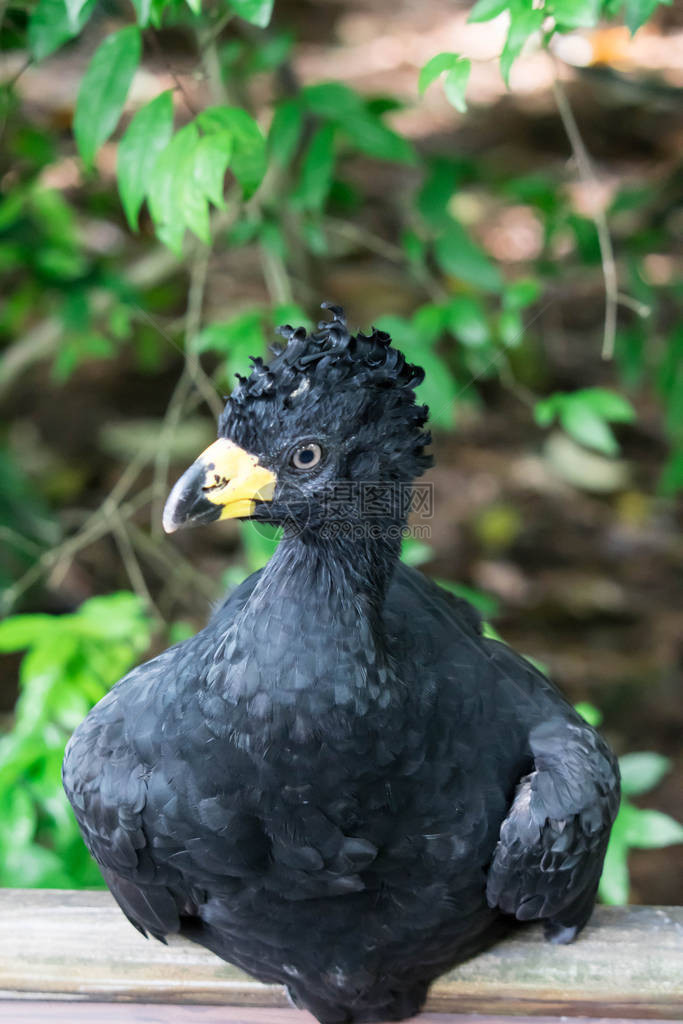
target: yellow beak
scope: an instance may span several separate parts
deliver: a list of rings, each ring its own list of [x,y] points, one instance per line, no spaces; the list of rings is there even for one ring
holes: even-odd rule
[[[168,534],[183,526],[210,522],[221,519],[250,517],[253,513],[257,502],[271,501],[277,480],[275,474],[260,464],[255,456],[242,449],[229,440],[220,438],[208,447],[195,461],[175,484],[165,504],[163,515],[163,528]]]

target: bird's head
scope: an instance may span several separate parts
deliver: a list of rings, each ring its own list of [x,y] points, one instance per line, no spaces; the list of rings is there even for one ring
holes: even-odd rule
[[[309,335],[303,328],[280,327],[285,342],[268,365],[255,358],[249,378],[240,378],[219,421],[218,440],[205,450],[174,486],[164,509],[164,527],[169,533],[184,525],[230,518],[249,518],[276,524],[319,525],[328,518],[360,518],[374,486],[375,509],[379,498],[392,521],[403,520],[410,482],[432,463],[424,449],[431,439],[424,429],[428,408],[415,403],[414,389],[425,376],[421,368],[408,364],[385,333],[349,335],[342,308],[325,305],[333,317]]]

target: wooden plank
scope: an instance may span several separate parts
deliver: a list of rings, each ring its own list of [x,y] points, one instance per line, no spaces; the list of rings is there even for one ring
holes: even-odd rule
[[[292,1009],[188,1005],[187,1006],[155,1004],[127,1003],[25,1002],[14,1001],[11,1007],[11,1024],[127,1024],[315,1024],[315,1020],[310,1014]],[[412,1019],[418,1024],[566,1024],[567,1017],[497,1017],[467,1014],[442,1014],[429,1012]],[[612,1019],[606,1024],[663,1024],[661,1021]],[[572,1024],[605,1024],[606,1018],[572,1018]]]
[[[0,999],[199,1004],[225,1004],[235,1007],[278,1007],[287,1005],[283,988],[261,984],[194,944],[173,936],[168,946],[142,937],[129,925],[108,893],[35,890],[0,890]],[[572,946],[560,947],[545,943],[539,926],[520,928],[512,937],[440,978],[431,989],[427,1009],[434,1013],[593,1017],[683,1019],[683,908],[598,908],[581,937]]]

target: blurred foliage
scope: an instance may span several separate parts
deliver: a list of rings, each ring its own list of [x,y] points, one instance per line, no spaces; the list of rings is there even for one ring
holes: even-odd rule
[[[103,885],[99,871],[84,845],[61,784],[61,766],[66,740],[91,708],[150,646],[151,624],[140,599],[134,594],[122,592],[86,601],[76,613],[57,616],[41,614],[13,616],[0,623],[0,652],[28,650],[20,665],[20,693],[11,730],[0,738],[0,819],[3,825],[0,835],[0,885],[19,887],[89,887]]]
[[[651,809],[643,809],[634,805],[629,798],[642,795],[655,788],[672,768],[671,760],[655,752],[645,751],[626,754],[619,758],[622,796],[619,810],[611,834],[599,887],[599,897],[603,903],[621,905],[628,903],[630,889],[628,863],[629,849],[653,849],[683,843],[683,825],[665,813]],[[599,710],[589,703],[576,704],[576,709],[593,727],[599,727],[603,717]]]
[[[378,322],[428,373],[422,392],[437,427],[453,427],[458,405],[477,400],[472,381],[507,380],[526,322],[564,267],[553,251],[558,238],[572,235],[579,259],[589,266],[600,261],[600,246],[593,221],[574,212],[569,195],[546,173],[516,178],[485,165],[444,157],[423,158],[385,119],[398,104],[385,96],[370,101],[340,82],[321,82],[286,91],[272,106],[269,131],[264,135],[252,109],[216,103],[179,124],[171,90],[165,90],[135,111],[117,145],[117,182],[126,222],[136,232],[144,204],[157,236],[181,258],[188,253],[188,232],[208,245],[214,232],[212,210],[230,214],[226,240],[233,246],[256,243],[282,276],[297,245],[316,258],[331,258],[331,219],[354,212],[364,200],[344,172],[351,157],[418,166],[422,177],[411,208],[399,211],[406,272],[430,291],[441,290],[443,297],[422,306],[410,317],[390,316]],[[81,242],[76,211],[61,192],[40,185],[41,171],[56,160],[57,141],[53,134],[23,122],[11,84],[3,87],[5,148],[14,168],[14,182],[0,204],[0,270],[8,297],[0,308],[0,340],[21,332],[31,320],[37,303],[58,313],[66,337],[54,356],[53,375],[63,381],[84,362],[112,358],[123,343],[132,342],[146,361],[149,338],[135,326],[141,300],[133,286]],[[116,132],[134,75],[142,62],[142,33],[174,28],[194,37],[219,68],[223,90],[244,96],[253,75],[284,72],[294,42],[290,32],[277,28],[216,43],[232,16],[263,29],[272,14],[272,3],[231,2],[202,10],[200,3],[136,2],[137,21],[106,35],[91,58],[80,85],[73,124],[75,143],[86,168],[93,168],[100,148]],[[661,480],[661,491],[671,495],[683,486],[683,337],[680,328],[663,338],[658,327],[659,307],[680,296],[680,286],[652,284],[642,262],[657,241],[650,225],[619,240],[632,294],[643,317],[617,334],[616,353],[623,387],[657,389],[672,450]],[[548,0],[542,9],[525,0],[480,0],[470,12],[470,22],[486,22],[507,11],[510,23],[500,63],[504,78],[528,46],[548,48],[556,35],[595,25],[600,18],[623,18],[634,33],[655,10],[657,0]],[[507,280],[470,231],[455,199],[474,185],[484,186],[501,202],[526,204],[542,223],[544,244],[535,262],[536,276]],[[223,388],[248,356],[264,351],[265,327],[282,318],[308,322],[302,308],[288,299],[268,311],[241,311],[230,320],[205,325],[189,343],[195,353],[220,357],[216,378]],[[619,447],[608,422],[631,422],[625,398],[616,414],[616,393],[608,416],[596,390],[538,400],[535,418],[545,425],[557,414],[562,427],[576,440],[609,456]],[[95,10],[94,3],[40,0],[13,45],[27,45],[34,60],[42,60],[80,32]],[[463,111],[471,61],[463,54],[438,53],[423,67],[418,84],[421,93],[441,77],[448,100]],[[652,189],[628,187],[616,196],[608,213],[614,218],[652,203]],[[96,291],[108,292],[106,317],[93,309]],[[92,191],[87,198],[93,210],[113,201]],[[227,173],[237,186],[224,193]]]
[[[376,321],[427,374],[420,391],[436,428],[451,429],[492,380],[523,395],[538,427],[558,426],[580,445],[613,459],[624,431],[635,419],[634,401],[654,396],[670,451],[658,488],[666,496],[683,489],[683,327],[671,328],[671,310],[683,295],[680,283],[662,281],[648,269],[647,256],[668,243],[661,222],[648,215],[658,196],[650,183],[620,188],[607,212],[631,309],[617,325],[616,368],[610,386],[535,395],[523,378],[524,337],[533,346],[533,324],[569,267],[600,273],[601,247],[594,220],[577,213],[563,178],[546,171],[518,175],[485,160],[423,152],[391,125],[400,104],[393,96],[366,97],[342,82],[296,83],[289,60],[297,41],[287,26],[271,24],[273,0],[133,0],[127,24],[112,28],[94,0],[9,0],[0,16],[2,52],[25,51],[39,63],[87,31],[99,41],[81,78],[73,121],[73,142],[80,161],[78,189],[45,184],[74,152],[58,124],[30,119],[22,108],[16,78],[0,86],[0,343],[7,345],[0,386],[11,387],[19,368],[44,359],[57,392],[77,372],[127,352],[141,373],[154,374],[164,367],[164,338],[183,351],[189,365],[209,365],[210,385],[225,391],[250,356],[261,355],[276,323],[308,323],[307,293],[295,285],[317,261],[333,262],[349,227],[358,243],[388,256],[422,297],[411,315],[386,315]],[[29,650],[21,666],[21,692],[11,730],[0,740],[1,885],[99,885],[61,791],[58,771],[66,738],[87,711],[150,645],[152,625],[142,597],[124,593],[88,600],[74,614],[14,616],[0,626],[0,650]],[[212,244],[258,252],[270,303],[251,303],[213,322],[167,315],[158,331],[154,315],[175,311],[176,288],[131,272],[129,243],[133,232],[149,247],[155,238],[174,255],[170,267],[191,269]],[[43,557],[66,542],[46,489],[34,487],[5,434],[0,435],[0,581],[10,606],[41,574]],[[507,11],[509,24],[499,66],[505,81],[526,48],[549,48],[555,36],[608,19],[624,20],[632,33],[654,14],[655,0],[477,0],[469,21],[486,22]],[[627,798],[652,788],[669,765],[655,754],[633,754],[622,760],[625,798],[613,836],[601,893],[615,903],[627,898],[627,849],[679,840],[676,823],[632,806]],[[469,213],[479,190],[501,210],[522,205],[541,225],[541,249],[517,277],[504,271],[480,241]],[[187,51],[199,54],[195,78],[207,80],[212,104],[196,111],[181,89],[163,89],[129,115],[124,112],[136,74],[165,32],[182,37]],[[374,170],[407,168],[416,184],[411,195],[389,197],[397,239],[376,238],[358,219],[370,199],[355,169],[359,161]],[[472,57],[451,52],[435,54],[416,76],[416,97],[440,83],[454,109],[466,111]],[[242,531],[243,563],[224,575],[230,587],[267,560],[277,539],[249,523]],[[514,534],[519,524],[506,508],[496,508],[476,524],[492,548]],[[499,611],[493,596],[447,580],[443,584],[491,618]],[[118,198],[99,176],[104,144],[115,145]],[[429,546],[413,541],[405,543],[404,558],[414,565],[430,560]],[[109,245],[93,242],[93,228],[116,227]],[[189,636],[191,623],[170,626],[171,643]],[[255,100],[263,75],[271,84],[268,103]],[[135,570],[125,529],[120,552]],[[169,452],[172,429],[159,433]],[[70,483],[63,478],[57,488],[68,495]]]

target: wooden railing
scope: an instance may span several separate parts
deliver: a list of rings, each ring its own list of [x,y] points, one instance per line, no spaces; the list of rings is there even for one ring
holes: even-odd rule
[[[313,1018],[287,1007],[283,988],[260,984],[197,945],[175,937],[166,945],[142,937],[131,927],[107,892],[0,890],[0,1021],[49,1024],[54,1021],[141,1024],[304,1024]],[[562,1017],[683,1020],[683,908],[633,907],[625,908],[597,907],[590,923],[575,944],[559,947],[544,942],[539,926],[522,927],[513,936],[442,977],[433,985],[421,1024],[467,1021],[470,1014],[486,1015],[477,1021],[502,1021],[511,1017],[533,1017],[536,1024]]]

